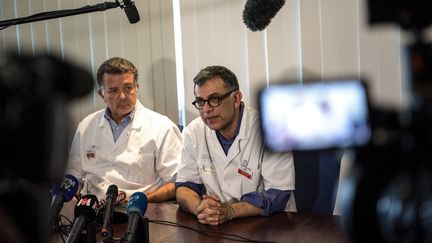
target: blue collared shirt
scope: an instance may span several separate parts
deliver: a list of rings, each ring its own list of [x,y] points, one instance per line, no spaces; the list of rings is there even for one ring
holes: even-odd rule
[[[110,110],[108,109],[110,108],[106,108],[104,116],[109,122],[113,136],[115,142],[116,142],[118,138],[124,130],[131,122],[133,118],[134,112],[136,110],[134,110],[128,114],[128,116],[121,120],[120,123],[118,123],[112,119]]]
[[[240,128],[241,124],[244,107],[243,103],[242,102],[240,109],[240,114],[239,121],[237,126],[236,131],[232,139],[227,139],[221,134],[217,131],[216,132],[217,137],[226,155],[228,154],[229,149],[233,143],[235,139],[239,133]]]

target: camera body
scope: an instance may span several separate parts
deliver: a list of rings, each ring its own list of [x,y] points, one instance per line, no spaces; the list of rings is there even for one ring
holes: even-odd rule
[[[384,242],[431,242],[432,215],[430,211],[432,204],[432,170],[430,161],[432,157],[432,120],[431,113],[417,112],[406,114],[390,111],[381,110],[373,111],[371,118],[374,135],[371,141],[367,146],[356,149],[355,164],[342,186],[342,217],[345,229],[353,242],[365,242],[369,241]],[[407,116],[411,117],[408,122],[402,117]]]
[[[1,218],[6,226],[0,229],[0,242],[48,242],[46,215],[49,204],[47,194],[49,184],[61,179],[63,176],[68,157],[69,137],[69,120],[68,105],[71,100],[85,95],[93,89],[93,79],[90,73],[86,70],[65,61],[55,56],[46,54],[30,55],[11,53],[0,58],[0,145],[2,156],[0,167],[0,212]],[[32,227],[28,227],[28,221],[35,223]]]
[[[432,242],[432,45],[423,40],[423,29],[432,23],[432,2],[424,0],[386,0],[380,1],[368,0],[369,23],[373,25],[386,23],[395,23],[412,34],[414,41],[405,48],[408,67],[410,86],[413,99],[411,105],[404,111],[388,110],[367,104],[366,129],[359,130],[363,140],[355,139],[355,132],[350,133],[353,137],[349,143],[334,139],[332,143],[321,143],[322,131],[310,128],[308,121],[295,121],[301,114],[280,115],[286,111],[286,103],[277,110],[265,104],[270,101],[266,93],[274,87],[292,86],[293,81],[286,81],[281,84],[272,84],[261,91],[259,97],[262,130],[265,143],[270,150],[278,152],[291,151],[313,152],[338,149],[354,151],[354,165],[342,185],[341,198],[342,222],[349,238],[354,242]],[[315,139],[309,139],[311,135],[295,137],[303,139],[299,142],[284,141],[278,138],[285,136],[284,130],[273,130],[281,126],[270,124],[269,119],[280,119],[284,128],[293,119],[295,123],[301,123],[308,132],[316,131]],[[364,110],[365,102],[359,102],[350,105],[351,109]],[[286,101],[295,102],[299,99],[288,92],[283,95]],[[303,81],[300,89],[309,89],[309,82]],[[335,115],[331,120],[346,119]],[[328,83],[318,79],[313,82]],[[340,131],[335,130],[335,139]],[[322,96],[319,92],[315,92],[318,96]],[[350,117],[349,113],[345,113],[346,117]],[[329,82],[329,87],[335,87]],[[347,92],[341,89],[337,92]],[[347,119],[353,121],[357,119]]]
[[[341,202],[342,218],[346,231],[353,242],[431,242],[432,216],[432,126],[432,105],[423,102],[418,108],[413,108],[403,112],[379,108],[370,105],[366,82],[353,78],[339,78],[328,80],[307,80],[301,84],[290,81],[274,84],[262,89],[259,96],[260,119],[264,142],[269,150],[274,152],[315,153],[319,151],[354,151],[354,166],[342,184]]]
[[[52,55],[43,54],[31,56],[11,53],[0,58],[0,135],[1,139],[0,146],[2,153],[2,163],[0,167],[0,178],[20,178],[39,183],[51,182],[62,179],[67,160],[70,134],[68,104],[73,99],[84,96],[93,89],[93,79],[88,71]]]

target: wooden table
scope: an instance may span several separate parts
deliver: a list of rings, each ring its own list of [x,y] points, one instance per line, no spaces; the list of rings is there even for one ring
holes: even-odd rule
[[[310,215],[287,212],[277,213],[268,217],[252,217],[240,219],[235,219],[218,226],[209,226],[200,224],[194,216],[185,212],[180,209],[177,204],[149,204],[146,214],[150,221],[156,219],[170,221],[197,229],[209,230],[220,233],[227,233],[241,236],[256,241],[293,242],[297,243],[304,242],[346,242],[341,226],[339,217],[330,215]],[[208,243],[217,242],[232,242],[234,241],[223,239],[214,234],[210,237],[187,229],[170,226],[161,225],[149,222],[150,240],[151,243],[162,242],[204,242]]]
[[[179,208],[177,204],[171,203],[156,204],[150,203],[146,211],[145,215],[149,220],[149,235],[150,243],[180,243],[203,242],[207,243],[236,242],[222,237],[228,237],[232,239],[240,239],[222,235],[225,234],[231,234],[240,236],[251,240],[258,241],[307,243],[314,242],[327,242],[331,243],[348,242],[345,237],[342,229],[339,216],[329,215],[323,215],[303,214],[288,212],[282,212],[274,214],[268,217],[262,217],[258,216],[240,219],[235,219],[218,226],[213,226],[203,225],[198,222],[195,216],[184,212]],[[195,229],[200,230],[211,231],[212,233],[202,234],[186,228],[158,224],[154,221],[167,221]],[[126,228],[126,224],[116,224],[114,227],[114,235],[118,237],[122,237]],[[102,242],[103,238],[98,233],[97,238],[97,242]]]

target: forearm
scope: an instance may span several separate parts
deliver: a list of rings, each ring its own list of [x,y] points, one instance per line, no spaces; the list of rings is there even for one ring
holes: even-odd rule
[[[200,204],[202,200],[198,194],[194,191],[190,189],[187,187],[178,187],[176,190],[176,198],[179,205],[184,211],[197,215],[198,211],[198,207]]]
[[[236,202],[229,205],[232,207],[233,211],[233,215],[231,215],[231,218],[240,218],[252,216],[261,215],[263,210],[247,202]]]
[[[198,213],[197,217],[200,223],[205,224],[214,225],[218,225],[237,217],[240,218],[252,216],[261,215],[263,210],[247,202],[226,203],[222,203],[219,199],[211,196],[204,196],[202,202],[198,208]]]
[[[171,183],[167,183],[159,188],[157,190],[147,194],[148,200],[149,202],[153,203],[157,203],[166,201],[172,199],[174,199],[175,195],[175,187],[174,183],[170,182]]]

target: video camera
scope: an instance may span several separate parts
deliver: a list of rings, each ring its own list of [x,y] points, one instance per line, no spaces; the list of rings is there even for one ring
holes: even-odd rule
[[[369,101],[366,82],[357,78],[346,78],[305,80],[301,85],[295,81],[288,81],[271,85],[261,90],[259,97],[260,116],[264,142],[269,149],[276,152],[293,151],[321,151],[339,149],[352,149],[354,153],[354,165],[342,186],[341,203],[343,227],[352,242],[432,242],[432,50],[431,45],[424,40],[423,29],[432,22],[432,1],[385,0],[381,1],[368,0],[369,24],[395,22],[412,35],[413,42],[406,46],[407,59],[412,97],[412,102],[406,110],[391,110],[371,105]]]
[[[68,126],[69,116],[67,105],[73,99],[84,96],[92,90],[93,84],[92,77],[89,72],[76,65],[67,62],[53,55],[43,54],[31,56],[11,53],[0,58],[0,135],[1,139],[0,146],[2,153],[2,163],[0,167],[0,176],[25,178],[34,182],[51,182],[62,178],[66,164],[69,144],[68,135],[70,130]]]
[[[93,86],[93,78],[88,71],[53,55],[43,54],[37,54],[31,55],[10,53],[0,57],[0,134],[1,140],[0,145],[2,157],[0,167],[0,210],[2,225],[0,229],[0,242],[47,242],[47,216],[48,204],[47,191],[49,184],[62,178],[67,163],[69,142],[68,137],[70,131],[68,105],[72,100],[85,95],[91,91]],[[28,222],[34,223],[29,227]]]

